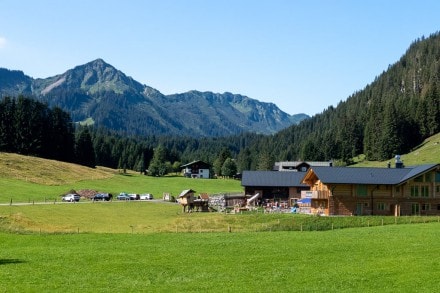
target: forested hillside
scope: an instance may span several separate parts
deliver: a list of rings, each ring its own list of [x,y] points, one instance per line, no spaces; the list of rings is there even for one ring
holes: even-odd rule
[[[273,155],[280,160],[295,160],[299,158],[309,160],[321,160],[340,159],[349,163],[352,157],[364,153],[368,160],[383,160],[408,151],[426,138],[440,131],[440,34],[436,33],[427,38],[421,38],[413,43],[399,61],[392,65],[362,90],[356,92],[345,101],[341,101],[336,107],[329,107],[321,113],[297,125],[279,132],[268,140],[269,148],[273,150]]]

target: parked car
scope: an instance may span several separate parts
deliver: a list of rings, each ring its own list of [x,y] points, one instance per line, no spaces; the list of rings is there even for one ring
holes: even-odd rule
[[[117,197],[118,200],[131,200],[130,196],[126,193],[120,193]]]
[[[99,193],[95,195],[92,199],[94,201],[109,201],[111,199],[111,195],[107,193]]]
[[[146,194],[141,194],[140,197],[141,200],[151,200],[153,199],[153,195],[148,193],[144,193]]]
[[[78,202],[80,199],[80,195],[76,194],[68,194],[62,197],[62,201],[74,202]]]
[[[140,198],[139,194],[128,194],[131,200],[139,200]]]

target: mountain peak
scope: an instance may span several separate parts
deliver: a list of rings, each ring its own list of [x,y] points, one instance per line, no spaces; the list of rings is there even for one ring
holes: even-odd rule
[[[67,71],[58,78],[61,80],[66,81],[66,85],[70,87],[74,86],[86,92],[93,93],[97,92],[110,91],[119,94],[135,89],[137,93],[143,91],[143,86],[117,69],[100,58],[97,59],[82,65],[77,66]]]
[[[95,70],[100,71],[104,70],[108,68],[112,70],[118,71],[117,70],[117,69],[100,58],[96,59],[83,65],[80,65],[74,68],[82,67],[91,68]]]

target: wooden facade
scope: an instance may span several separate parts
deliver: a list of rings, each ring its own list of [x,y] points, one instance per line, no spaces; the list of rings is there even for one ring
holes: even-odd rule
[[[363,182],[350,182],[350,178],[346,178],[347,183],[343,183],[344,178],[337,178],[339,173],[334,171],[333,180],[329,179],[327,175],[325,179],[319,177],[319,172],[315,172],[313,168],[309,170],[302,181],[310,186],[310,191],[302,191],[302,198],[311,198],[311,213],[329,215],[390,215],[394,216],[415,215],[440,215],[440,165],[434,165],[430,168],[424,168],[425,172],[417,173],[414,171],[408,171],[408,174],[402,177],[402,180],[394,183],[387,182],[387,178],[382,179],[377,177],[368,182],[369,178],[364,178]],[[356,173],[360,168],[346,168]],[[395,172],[391,168],[389,172]],[[372,178],[375,174],[371,173]]]

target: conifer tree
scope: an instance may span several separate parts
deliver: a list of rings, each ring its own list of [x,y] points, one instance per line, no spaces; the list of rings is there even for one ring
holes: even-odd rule
[[[87,126],[80,129],[76,139],[75,156],[77,164],[94,168],[95,166],[95,154],[90,133]]]

